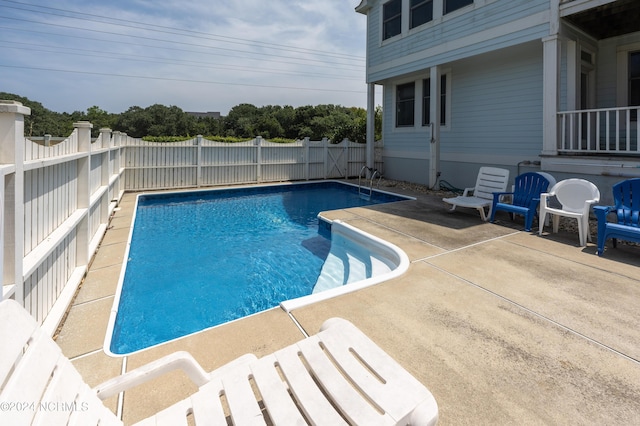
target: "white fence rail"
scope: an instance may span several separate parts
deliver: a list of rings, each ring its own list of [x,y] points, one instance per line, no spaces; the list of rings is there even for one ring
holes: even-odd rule
[[[38,143],[24,137],[24,116],[30,113],[29,109],[16,102],[0,102],[0,174],[2,181],[0,188],[0,249],[2,285],[2,298],[12,298],[22,303],[47,331],[53,333],[86,272],[88,264],[104,233],[111,213],[124,193],[122,160],[123,147],[119,144],[121,136],[106,129],[101,129],[100,137],[91,143],[91,124],[87,122],[74,123],[74,132],[62,142],[50,146],[48,139]]]
[[[620,108],[609,108],[562,112],[558,113],[560,134],[558,150],[560,153],[587,154],[598,154],[635,155],[640,154],[640,146],[638,142],[640,135],[640,107],[622,107]]]
[[[331,143],[326,139],[319,141],[302,140],[286,144],[269,142],[259,137],[249,141],[237,143],[229,143],[210,141],[199,136],[190,140],[171,143],[146,142],[139,139],[126,138],[125,146],[125,190],[145,190],[235,184],[352,177],[358,175],[366,160],[366,146],[346,140],[336,144]],[[382,164],[378,163],[376,167],[381,168]]]
[[[366,162],[366,146],[347,141],[332,145],[327,139],[317,142],[305,140],[289,144],[270,143],[259,137],[251,141],[233,144],[210,141],[201,137],[176,143],[156,143],[146,142],[109,129],[101,129],[99,138],[91,142],[91,124],[87,122],[74,123],[74,133],[59,143],[46,136],[37,141],[24,138],[24,117],[31,111],[16,101],[0,101],[0,251],[0,272],[2,291],[0,299],[12,298],[22,303],[47,331],[53,334],[86,272],[90,261],[106,229],[110,215],[126,190],[142,190],[193,187],[215,185],[346,177],[357,176]],[[378,160],[376,166],[380,171],[382,164]]]

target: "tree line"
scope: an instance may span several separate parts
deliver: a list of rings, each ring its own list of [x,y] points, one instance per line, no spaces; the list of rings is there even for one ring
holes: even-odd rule
[[[46,135],[67,137],[73,130],[73,123],[80,121],[90,121],[93,125],[92,136],[97,137],[100,128],[107,128],[125,133],[135,138],[150,137],[182,137],[189,138],[199,135],[210,137],[250,138],[261,136],[266,139],[301,139],[308,137],[312,140],[318,140],[326,137],[335,142],[339,142],[346,138],[352,141],[362,143],[366,142],[366,110],[362,108],[341,106],[329,104],[299,107],[270,105],[259,107],[245,103],[234,106],[226,116],[218,118],[210,117],[197,117],[176,106],[166,106],[157,104],[144,108],[135,105],[122,113],[110,113],[97,106],[92,106],[84,112],[60,113],[49,110],[40,103],[14,94],[0,92],[0,99],[18,101],[31,109],[31,115],[25,117],[25,134],[28,138]],[[381,107],[376,109],[376,140],[381,139]]]

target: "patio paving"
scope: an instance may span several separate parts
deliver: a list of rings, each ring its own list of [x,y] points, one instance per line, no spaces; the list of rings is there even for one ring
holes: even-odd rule
[[[309,334],[314,334],[325,320],[338,315],[352,321],[431,390],[439,404],[441,424],[640,424],[640,318],[637,307],[640,296],[640,247],[619,245],[617,249],[608,248],[602,258],[595,255],[596,246],[578,247],[578,234],[568,233],[542,235],[521,231],[521,222],[511,222],[507,215],[499,216],[498,224],[482,223],[476,210],[449,212],[438,196],[412,193],[418,200],[323,213],[329,219],[339,219],[401,247],[412,261],[408,272],[394,280],[292,311],[290,315],[278,308],[189,336],[127,357],[109,358],[101,348],[123,257],[136,194],[125,194],[56,340],[91,386],[175,350],[187,350],[209,371],[247,352],[262,356],[303,338],[299,325]],[[179,372],[124,393],[123,418],[128,425],[186,397],[197,389]],[[117,397],[106,402],[115,412]]]

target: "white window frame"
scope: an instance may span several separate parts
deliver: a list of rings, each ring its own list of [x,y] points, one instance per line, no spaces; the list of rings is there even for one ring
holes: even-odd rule
[[[628,82],[628,61],[629,53],[640,50],[640,43],[631,43],[633,44],[624,45],[617,47],[617,106],[622,107],[630,106],[628,96],[629,91]]]
[[[445,120],[445,124],[440,124],[440,130],[448,130],[451,125],[451,103],[452,98],[451,93],[452,82],[451,73],[451,69],[442,69],[439,76],[446,76],[446,82],[445,92],[446,96],[446,102],[444,111],[440,111],[441,117],[444,113]],[[420,109],[419,114],[420,118],[419,122],[421,127],[428,127],[428,124],[423,124],[424,112],[424,103],[423,99],[424,89],[424,80],[430,80],[430,75],[426,75],[420,81]],[[441,97],[442,93],[437,96]],[[439,106],[440,102],[438,102]]]
[[[409,0],[401,0],[402,4],[401,29],[400,33],[384,40],[384,14],[383,12],[384,4],[389,3],[386,1],[380,5],[379,22],[380,34],[379,39],[380,47],[396,41],[416,32],[421,31],[444,22],[448,20],[482,7],[499,0],[474,0],[471,4],[444,15],[444,0],[433,0],[433,13],[432,20],[416,27],[410,29],[410,4]]]
[[[393,127],[396,131],[400,131],[408,129],[415,129],[416,127],[418,112],[419,108],[416,101],[417,97],[416,95],[418,91],[418,81],[412,79],[410,80],[402,81],[397,83],[393,85],[394,90],[393,95]],[[414,84],[414,99],[413,97],[414,106],[413,108],[414,112],[413,125],[398,125],[397,118],[398,96],[398,87],[407,84]]]

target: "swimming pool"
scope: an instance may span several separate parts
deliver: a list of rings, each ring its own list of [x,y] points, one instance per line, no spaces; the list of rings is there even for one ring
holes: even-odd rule
[[[387,193],[375,193],[371,201],[359,198],[356,187],[337,182],[322,182],[217,190],[139,195],[131,232],[126,264],[123,268],[105,342],[105,350],[116,355],[127,354],[283,304],[283,308],[289,310],[285,301],[292,301],[290,307],[312,302],[318,298],[312,290],[318,286],[340,287],[343,283],[331,283],[323,269],[327,258],[330,264],[351,268],[345,250],[337,248],[349,241],[353,259],[365,259],[368,251],[353,242],[353,230],[344,231],[334,244],[325,232],[319,232],[318,212],[406,199]],[[360,264],[369,264],[352,276],[367,281],[372,272],[385,273],[393,267],[377,259],[382,252],[373,249],[374,255]]]

